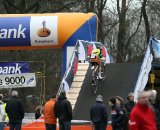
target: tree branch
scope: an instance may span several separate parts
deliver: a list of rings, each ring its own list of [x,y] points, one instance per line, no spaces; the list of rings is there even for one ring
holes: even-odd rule
[[[126,52],[130,44],[131,39],[134,37],[138,30],[140,25],[141,25],[142,17],[142,11],[141,13],[139,22],[135,31],[129,38],[127,41],[127,43],[125,49],[125,55],[126,53]]]
[[[20,12],[21,12],[21,8],[20,8],[17,6],[13,4],[8,0],[7,3],[8,5],[14,8]],[[5,2],[6,2],[6,1],[5,0]]]
[[[150,26],[148,18],[146,11],[146,4],[147,0],[143,0],[142,7],[142,12],[145,24],[146,33],[147,43],[149,42],[151,32],[150,31]]]
[[[119,0],[117,0],[117,7],[118,15],[120,16],[121,15],[119,3]]]
[[[104,8],[107,2],[107,0],[104,0],[103,4],[101,5],[103,5],[102,8]]]
[[[27,12],[31,12],[30,11],[35,8],[36,12],[38,11],[39,7],[39,2],[37,2],[35,3],[27,9]]]
[[[51,9],[52,10],[46,10],[41,13],[45,13],[49,11],[55,12],[59,12],[68,7],[77,3],[78,2],[73,2],[69,3],[60,8],[55,10]]]
[[[105,34],[105,38],[108,34],[112,29],[113,28],[120,22],[118,21],[116,22],[115,22]]]

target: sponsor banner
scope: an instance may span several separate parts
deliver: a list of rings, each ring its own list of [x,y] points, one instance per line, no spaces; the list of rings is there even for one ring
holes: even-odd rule
[[[34,87],[36,86],[36,82],[35,73],[21,73],[23,74],[18,74],[2,75],[0,77],[0,88],[15,88],[30,87]]]
[[[30,21],[30,17],[0,17],[0,46],[30,46],[30,29],[29,25]]]
[[[26,62],[0,62],[0,74],[9,74],[24,73],[28,73],[29,72],[29,68],[30,64]]]
[[[42,16],[44,17],[36,16],[32,16],[31,19],[30,24],[30,28],[31,44],[33,46],[40,46],[53,45],[57,45],[58,42],[57,37],[57,33],[58,17],[56,16]]]
[[[58,44],[57,31],[58,20],[58,16],[27,16],[25,17],[0,17],[0,46],[4,47],[9,46],[39,46],[56,45]]]

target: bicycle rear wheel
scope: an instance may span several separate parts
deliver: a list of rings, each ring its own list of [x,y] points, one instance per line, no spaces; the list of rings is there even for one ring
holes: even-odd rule
[[[105,65],[103,64],[101,64],[101,72],[100,72],[102,77],[104,78],[100,79],[99,79],[98,83],[98,87],[100,87],[100,88],[104,86],[104,82],[106,78],[105,71]]]
[[[95,77],[92,77],[92,81],[91,90],[92,94],[96,94],[98,87],[98,81],[97,76],[93,76]]]
[[[102,62],[101,67],[101,76],[104,78],[101,80],[105,80],[105,66]]]
[[[96,94],[98,87],[98,81],[99,83],[98,75],[99,67],[97,67],[95,71],[95,68],[92,72],[92,79],[91,90],[92,94]]]

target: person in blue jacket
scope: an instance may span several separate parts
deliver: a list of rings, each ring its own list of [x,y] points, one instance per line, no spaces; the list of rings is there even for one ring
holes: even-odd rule
[[[108,119],[107,109],[105,105],[103,103],[103,97],[100,95],[98,95],[96,99],[96,103],[91,107],[90,112],[90,118],[94,126],[94,130],[106,130],[107,123]]]
[[[12,95],[8,101],[7,100],[6,109],[5,107],[6,113],[7,113],[9,118],[9,122],[10,130],[21,130],[22,123],[23,117],[24,119],[24,114],[25,112],[23,104],[21,100],[21,99],[18,98],[18,91],[14,90],[13,92],[12,90]]]

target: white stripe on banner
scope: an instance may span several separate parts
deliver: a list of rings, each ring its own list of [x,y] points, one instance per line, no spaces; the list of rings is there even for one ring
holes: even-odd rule
[[[36,82],[35,73],[22,73],[20,74],[13,74],[1,75],[0,78],[0,88],[14,88],[29,87],[34,87],[36,86]]]
[[[153,56],[151,52],[150,43],[151,45],[151,39],[149,43],[150,44],[148,44],[146,52],[144,58],[141,68],[141,69],[139,73],[138,79],[136,84],[134,92],[135,100],[136,101],[137,101],[138,93],[141,91],[143,91],[147,83],[148,79],[148,75],[150,71],[152,66]]]
[[[104,47],[106,52],[106,64],[110,64],[111,62],[110,63],[110,58],[107,50],[106,47]]]
[[[86,62],[86,56],[84,47],[81,41],[79,39],[78,43],[79,41],[79,46],[78,53],[79,59],[83,64],[85,60]]]

